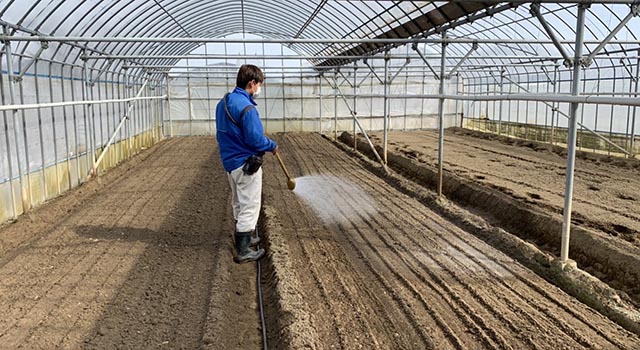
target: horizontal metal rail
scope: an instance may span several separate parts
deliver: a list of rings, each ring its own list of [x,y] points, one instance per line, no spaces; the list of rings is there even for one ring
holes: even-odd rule
[[[315,38],[311,39],[293,38],[284,38],[280,39],[270,38],[254,39],[203,37],[192,38],[186,37],[100,37],[52,36],[22,36],[0,35],[0,41],[30,42],[35,41],[62,42],[79,42],[135,43],[236,43],[257,44],[266,43],[289,44],[364,44],[368,43],[375,44],[402,44],[425,43],[438,44],[442,43],[451,44],[517,44],[554,44],[552,40],[532,39],[510,39],[462,38],[419,38],[397,39],[355,38]],[[608,44],[631,45],[640,43],[640,40],[612,40]],[[602,40],[585,40],[583,44],[601,44]],[[558,40],[564,44],[574,44],[574,40]]]
[[[625,106],[640,106],[640,99],[636,98],[607,97],[595,96],[578,96],[551,94],[505,94],[478,96],[427,94],[396,94],[386,96],[387,98],[396,99],[438,99],[443,98],[451,100],[474,101],[522,101],[545,102],[573,103],[594,104],[620,105]],[[355,97],[362,98],[384,98],[384,95],[374,94],[345,94],[346,99]],[[339,96],[332,94],[329,94],[321,96],[329,98]]]
[[[0,111],[18,110],[35,109],[70,106],[83,105],[106,104],[120,103],[127,102],[131,102],[141,100],[147,100],[166,99],[168,95],[163,95],[161,96],[136,97],[121,99],[93,100],[70,101],[60,102],[45,103],[29,104],[20,104],[0,105]]]

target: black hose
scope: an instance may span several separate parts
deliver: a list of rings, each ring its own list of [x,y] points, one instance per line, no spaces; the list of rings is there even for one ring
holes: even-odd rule
[[[260,317],[261,323],[263,342],[263,350],[268,350],[267,341],[267,335],[265,318],[263,302],[263,298],[261,280],[261,263],[259,259],[257,262],[257,282],[258,300]],[[257,226],[256,229],[256,236],[260,238]],[[257,246],[258,250],[260,247],[258,244]]]

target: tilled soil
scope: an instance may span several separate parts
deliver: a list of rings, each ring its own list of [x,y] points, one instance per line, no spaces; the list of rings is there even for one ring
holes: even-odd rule
[[[444,170],[444,195],[474,210],[479,210],[482,216],[555,255],[559,256],[565,181],[566,150],[539,143],[519,140],[457,128],[445,131]],[[640,198],[640,161],[581,152],[578,157],[575,176],[570,257],[583,269],[613,287],[628,294],[636,304],[640,306],[640,205],[637,199]],[[389,136],[389,159],[402,172],[409,171],[415,181],[435,187],[437,163],[437,131],[418,131],[414,132],[392,132]],[[378,143],[382,135],[373,133],[372,138]]]
[[[322,137],[314,134],[288,134],[278,139],[281,155],[294,176],[313,175],[330,175],[331,186],[317,189],[317,196],[341,196],[342,202],[352,203],[336,224],[321,221],[308,205],[289,190],[276,161],[269,157],[265,165],[264,201],[273,211],[268,234],[273,261],[279,261],[289,268],[276,276],[288,286],[279,297],[281,306],[293,305],[279,329],[269,329],[272,344],[284,339],[300,348],[325,349],[640,349],[640,339],[547,282],[517,262],[432,211],[413,198],[401,193],[373,174]],[[365,195],[347,191],[344,180],[360,186]],[[376,215],[369,215],[361,207],[371,204],[377,209]],[[346,191],[325,192],[341,185]],[[304,339],[303,345],[290,340]],[[291,314],[301,316],[291,321]]]
[[[256,307],[255,265],[235,265],[231,259],[231,235],[234,226],[229,204],[230,194],[226,177],[218,156],[215,138],[183,138],[166,141],[99,178],[36,210],[0,229],[0,349],[199,349],[255,349],[261,346],[259,323]]]
[[[521,142],[522,147],[518,147],[517,139],[512,141],[516,144],[506,144],[495,140],[479,138],[483,134],[460,129],[445,131],[445,150],[444,165],[447,171],[485,185],[528,203],[548,211],[561,214],[563,210],[564,200],[566,157],[553,151],[544,145],[532,142]],[[640,170],[623,159],[617,160],[613,157],[600,157],[592,159],[577,157],[576,164],[574,190],[573,219],[575,223],[595,228],[607,233],[614,239],[629,242],[640,247]],[[437,164],[438,134],[434,131],[418,131],[416,132],[393,132],[389,134],[390,150],[400,152],[411,158],[417,159],[428,164]],[[380,133],[372,136],[381,140]]]

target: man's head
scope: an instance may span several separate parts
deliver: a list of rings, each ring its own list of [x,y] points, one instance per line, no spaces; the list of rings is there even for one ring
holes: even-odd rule
[[[236,86],[241,88],[245,90],[252,95],[257,94],[264,80],[264,75],[260,68],[254,65],[246,64],[240,67],[237,77]]]

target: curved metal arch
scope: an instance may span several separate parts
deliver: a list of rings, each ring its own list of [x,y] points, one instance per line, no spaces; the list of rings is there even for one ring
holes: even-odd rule
[[[203,19],[200,21],[204,22],[211,21],[209,20],[211,19],[206,16],[199,16]],[[134,47],[133,49],[131,45],[128,45],[128,50],[125,51],[130,53],[135,51],[136,50]],[[197,8],[195,8],[190,10],[193,12],[197,12],[200,10]],[[166,31],[170,31],[174,29],[175,28],[167,28]],[[208,30],[203,30],[203,32],[210,32],[209,28]],[[133,33],[128,33],[124,35],[130,35]],[[139,45],[137,46],[143,47],[146,45]],[[237,32],[237,28],[235,28],[234,32]],[[287,35],[283,35],[284,38]],[[160,22],[161,24],[161,18],[160,20],[159,24]],[[115,34],[118,35],[122,35],[120,34]],[[228,16],[225,17],[228,18]],[[167,45],[162,45],[165,46]],[[123,50],[118,50],[121,51]]]

